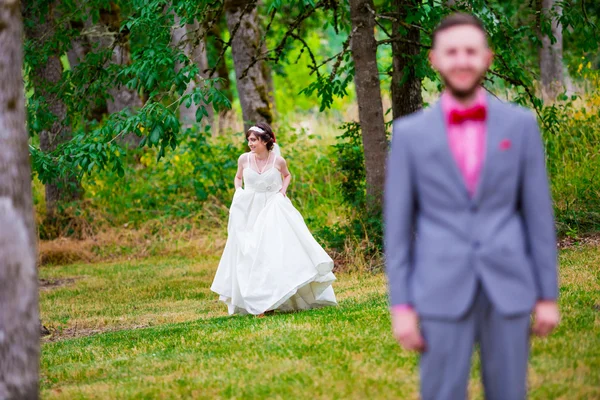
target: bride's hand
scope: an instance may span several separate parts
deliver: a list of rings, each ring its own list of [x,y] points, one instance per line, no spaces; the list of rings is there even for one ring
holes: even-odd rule
[[[286,192],[282,190],[280,190],[279,193],[283,195],[284,197],[288,197],[286,195]]]

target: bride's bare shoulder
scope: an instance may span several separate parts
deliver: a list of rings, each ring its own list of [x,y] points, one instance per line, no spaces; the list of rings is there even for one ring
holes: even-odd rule
[[[238,158],[238,162],[246,161],[248,159],[250,152],[248,152],[241,154]]]
[[[278,155],[277,157],[276,155],[275,166],[279,171],[283,171],[287,169],[288,168],[286,160],[282,157]]]

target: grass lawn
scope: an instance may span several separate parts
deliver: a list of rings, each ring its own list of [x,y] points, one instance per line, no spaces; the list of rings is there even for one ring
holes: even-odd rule
[[[209,290],[218,260],[214,255],[198,258],[155,258],[134,262],[121,262],[45,267],[39,272],[44,284],[41,294],[41,313],[43,322],[54,334],[42,344],[41,387],[43,398],[77,399],[82,398],[109,399],[179,398],[384,399],[417,399],[417,357],[400,349],[390,335],[384,275],[339,274],[335,289],[341,306],[298,313],[278,314],[262,319],[246,316],[227,317],[225,308]],[[549,339],[533,339],[529,377],[531,399],[600,399],[600,247],[580,247],[561,251],[561,309],[564,317],[561,326]],[[476,355],[470,388],[471,398],[482,398]]]

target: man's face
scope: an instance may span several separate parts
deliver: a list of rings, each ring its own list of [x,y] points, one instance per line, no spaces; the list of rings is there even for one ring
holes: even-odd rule
[[[479,86],[492,61],[492,53],[488,46],[485,34],[475,26],[463,25],[449,28],[438,33],[435,42],[435,46],[430,53],[430,61],[432,65],[440,74],[448,90],[456,97],[463,98],[471,96]]]

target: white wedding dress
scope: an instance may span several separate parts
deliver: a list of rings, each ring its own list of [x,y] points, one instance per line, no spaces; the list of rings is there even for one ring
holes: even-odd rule
[[[219,299],[227,304],[229,314],[259,314],[275,309],[284,311],[301,310],[337,304],[332,284],[336,278],[332,272],[333,262],[331,258],[311,235],[301,215],[294,207],[289,199],[279,192],[282,187],[282,178],[279,170],[274,167],[276,156],[270,155],[273,160],[261,174],[249,164],[254,158],[252,153],[247,153],[243,175],[244,189],[236,189],[229,212],[228,237],[211,289],[219,295]]]

